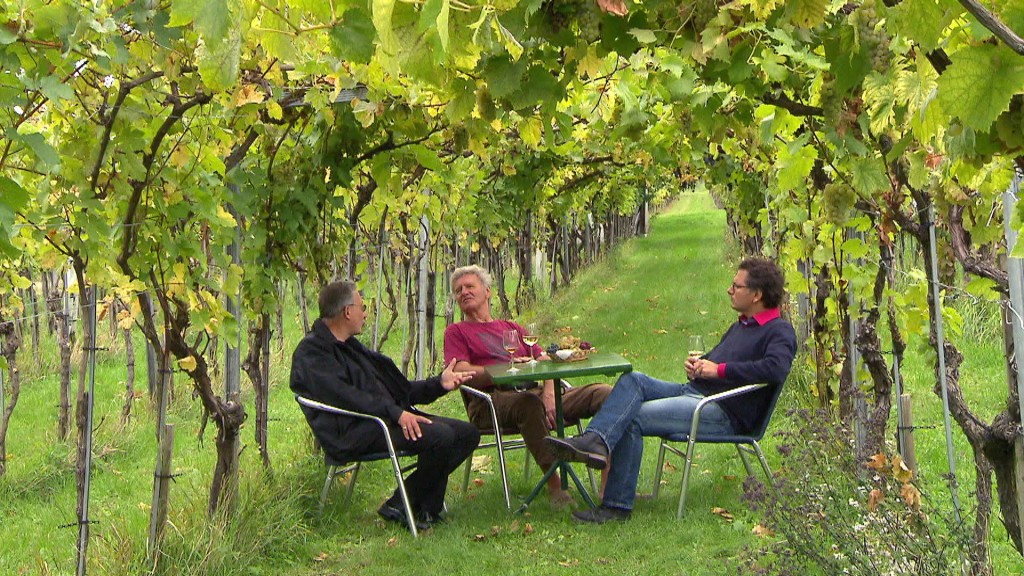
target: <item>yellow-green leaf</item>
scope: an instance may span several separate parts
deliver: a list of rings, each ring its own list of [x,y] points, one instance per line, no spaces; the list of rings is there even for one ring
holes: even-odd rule
[[[1010,99],[1024,88],[1024,59],[1002,45],[971,46],[958,51],[951,64],[938,79],[938,99],[948,113],[961,119],[965,126],[980,131],[988,131],[995,119],[1009,107]]]
[[[543,126],[540,120],[534,117],[531,117],[520,123],[519,130],[519,135],[524,143],[533,148],[537,147],[541,140]]]
[[[191,355],[187,357],[180,359],[178,362],[179,367],[184,370],[189,371],[194,371],[197,367],[197,362],[195,358]]]

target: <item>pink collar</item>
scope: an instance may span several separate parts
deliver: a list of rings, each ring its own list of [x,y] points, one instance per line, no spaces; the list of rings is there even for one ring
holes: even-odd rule
[[[744,325],[749,325],[752,323],[759,325],[763,325],[776,318],[780,317],[780,312],[778,308],[769,308],[751,317],[748,317],[744,315],[740,315],[739,318],[740,323]]]

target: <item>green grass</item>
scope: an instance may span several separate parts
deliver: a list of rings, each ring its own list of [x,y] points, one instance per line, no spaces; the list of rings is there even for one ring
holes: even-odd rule
[[[575,525],[565,511],[553,511],[541,496],[523,516],[506,512],[495,464],[475,475],[467,493],[461,493],[461,470],[451,477],[448,499],[450,522],[413,540],[407,531],[378,520],[374,511],[394,487],[386,463],[365,466],[350,506],[343,506],[341,485],[332,494],[323,516],[315,514],[324,465],[311,454],[310,435],[287,387],[288,356],[300,336],[297,313],[286,318],[285,348],[273,355],[269,437],[274,473],[262,472],[252,434],[252,415],[243,432],[242,491],[238,513],[231,522],[206,519],[205,508],[213,460],[212,424],[202,445],[197,438],[201,417],[185,380],[179,380],[169,421],[176,424],[174,470],[179,475],[171,486],[170,523],[157,572],[161,574],[261,575],[410,574],[423,572],[461,574],[734,574],[740,551],[756,538],[750,532],[759,519],[740,504],[742,467],[733,449],[713,446],[700,447],[686,517],[679,522],[674,517],[682,464],[674,460],[659,500],[639,500],[631,522],[597,527]],[[705,195],[687,194],[654,220],[651,235],[628,242],[529,313],[543,325],[542,343],[554,338],[553,329],[566,326],[596,346],[626,355],[637,369],[665,379],[681,379],[687,335],[701,332],[711,345],[734,318],[725,292],[737,263],[725,230],[725,217]],[[0,486],[0,574],[73,574],[75,565],[76,529],[59,527],[75,520],[73,445],[55,440],[57,383],[51,373],[56,350],[45,352],[38,368],[23,359],[26,378],[8,442],[9,469]],[[146,574],[145,545],[156,449],[152,410],[144,397],[136,403],[136,418],[124,429],[118,423],[124,379],[123,347],[112,341],[97,374],[96,462],[93,485],[90,574]],[[970,360],[964,369],[965,389],[990,418],[1006,395],[1001,356],[992,350],[993,338],[969,336],[960,344]],[[941,424],[941,408],[931,391],[926,357],[910,357],[904,372],[914,393],[919,424]],[[935,482],[946,469],[941,428],[918,433],[919,453],[926,479]],[[1006,543],[994,518],[994,564],[998,574],[1022,573],[1024,565]],[[528,483],[523,475],[521,452],[510,458],[513,492],[523,498],[540,475],[535,469]],[[649,439],[639,489],[651,490],[656,442]],[[452,394],[429,408],[439,413],[464,418],[461,400]],[[973,482],[967,447],[959,444],[961,485],[969,489]],[[782,402],[797,405],[801,386],[793,383]],[[736,515],[731,524],[709,510],[721,506]],[[766,447],[770,463],[780,462],[769,437]],[[392,335],[387,352],[396,358],[399,335]],[[777,418],[772,426],[786,426],[785,418]],[[943,499],[941,488],[930,494]]]

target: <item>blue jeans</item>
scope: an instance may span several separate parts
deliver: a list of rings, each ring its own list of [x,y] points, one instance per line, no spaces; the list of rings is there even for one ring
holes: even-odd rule
[[[610,450],[611,464],[602,504],[614,508],[633,509],[644,446],[643,436],[662,436],[677,433],[689,433],[692,423],[692,419],[697,403],[705,397],[689,385],[659,380],[638,372],[629,372],[620,377],[599,411],[588,424],[587,431],[594,432],[604,440]],[[702,431],[721,434],[732,433],[733,427],[726,413],[714,403],[702,409],[700,425]]]

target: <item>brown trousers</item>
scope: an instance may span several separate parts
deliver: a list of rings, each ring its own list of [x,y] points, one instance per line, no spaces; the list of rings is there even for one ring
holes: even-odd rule
[[[499,424],[504,431],[510,429],[518,430],[531,454],[542,469],[546,471],[555,462],[555,457],[546,447],[543,440],[549,433],[542,397],[543,386],[539,386],[530,390],[518,391],[492,390],[491,395]],[[564,421],[568,424],[574,424],[584,418],[589,418],[595,415],[613,388],[606,384],[592,384],[563,391],[562,402]],[[468,419],[481,430],[488,431],[493,427],[485,401],[475,397],[470,397],[467,407]]]

